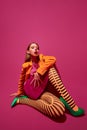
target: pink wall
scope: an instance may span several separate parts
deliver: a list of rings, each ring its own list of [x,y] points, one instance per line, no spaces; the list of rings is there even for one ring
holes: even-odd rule
[[[10,107],[11,101],[14,99],[8,96],[17,90],[17,85],[20,73],[21,67],[22,62],[23,64],[25,51],[27,47],[29,42],[34,41],[39,42],[40,46],[41,53],[49,55],[54,55],[57,59],[57,65],[60,71],[61,76],[66,87],[77,103],[80,106],[87,110],[86,98],[87,98],[86,94],[87,90],[86,86],[87,86],[87,46],[87,1],[85,0],[45,0],[0,0],[0,26],[1,24],[0,31],[0,61],[1,59],[0,70],[1,74],[0,79],[1,84],[0,99],[1,103],[0,108],[1,113],[0,124],[0,128],[3,130],[9,129],[10,130],[14,129],[29,130],[29,129],[33,130],[38,129],[36,130],[45,129],[55,130],[59,129],[62,130],[69,129],[73,130],[77,128],[77,129],[82,130],[82,129],[86,130],[87,128],[86,121],[87,117],[85,116],[80,118],[76,118],[66,114],[67,118],[66,122],[60,123],[56,123],[35,110],[29,107],[25,106],[18,106],[12,109]]]

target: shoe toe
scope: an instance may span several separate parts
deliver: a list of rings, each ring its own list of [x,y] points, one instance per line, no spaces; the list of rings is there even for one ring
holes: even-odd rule
[[[18,97],[16,97],[13,101],[11,105],[11,107],[14,107],[17,103]]]

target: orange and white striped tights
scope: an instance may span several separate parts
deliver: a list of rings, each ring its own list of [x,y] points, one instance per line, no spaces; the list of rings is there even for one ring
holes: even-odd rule
[[[34,108],[48,116],[53,117],[55,117],[63,115],[65,111],[65,107],[63,103],[60,101],[59,97],[56,96],[50,92],[45,91],[40,97],[39,99],[35,100],[28,98],[19,98],[19,103],[28,105]],[[73,99],[66,89],[62,82],[62,81],[60,77],[60,76],[55,68],[56,67],[53,67],[49,69],[49,75],[48,73],[50,83],[51,83],[54,88],[59,94],[61,96],[64,98],[71,108],[73,108],[75,105],[75,103]]]

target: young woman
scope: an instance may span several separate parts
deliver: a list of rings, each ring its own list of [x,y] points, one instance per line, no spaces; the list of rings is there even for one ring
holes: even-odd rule
[[[75,102],[71,96],[68,92],[63,84],[59,74],[56,68],[56,58],[53,56],[44,56],[43,54],[39,54],[39,46],[37,43],[33,42],[31,43],[30,43],[27,49],[26,54],[25,61],[22,66],[22,70],[20,76],[19,82],[18,85],[18,89],[17,93],[14,93],[10,95],[12,96],[16,96],[13,101],[11,105],[11,107],[13,107],[17,104],[25,104],[31,106],[36,109],[45,114],[51,117],[57,117],[63,115],[65,112],[65,108],[67,108],[71,114],[71,115],[76,116],[80,116],[84,114],[84,110],[78,107],[75,103]],[[59,95],[55,95],[55,93],[51,93],[54,91],[50,91],[51,89],[49,85],[47,84],[50,84],[57,93]]]

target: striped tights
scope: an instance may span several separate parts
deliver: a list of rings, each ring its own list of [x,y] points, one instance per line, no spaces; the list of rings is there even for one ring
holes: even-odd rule
[[[43,113],[44,114],[50,117],[55,118],[64,114],[65,110],[65,106],[64,105],[58,98],[59,97],[57,97],[51,93],[47,92],[44,92],[39,99],[35,100],[28,98],[19,98],[19,103],[24,104],[31,106],[36,109]]]
[[[51,69],[50,67],[49,74],[49,80],[53,86],[58,92],[60,95],[61,96],[62,96],[69,105],[72,109],[76,104],[75,103],[75,102],[71,96],[66,89],[63,83],[62,82],[61,78],[60,77],[60,76],[55,68],[56,67],[52,67]]]
[[[53,94],[49,92],[44,92],[40,97],[39,99],[35,100],[28,98],[19,98],[19,103],[24,104],[31,106],[41,112],[51,117],[57,117],[63,115],[65,111],[65,107],[63,103],[60,101],[58,97]],[[52,85],[57,91],[60,95],[61,96],[63,97],[70,106],[72,109],[75,105],[75,103],[73,99],[66,89],[62,82],[62,81],[56,69],[54,68],[56,67],[53,67],[49,69],[48,77],[49,75],[49,80]]]

